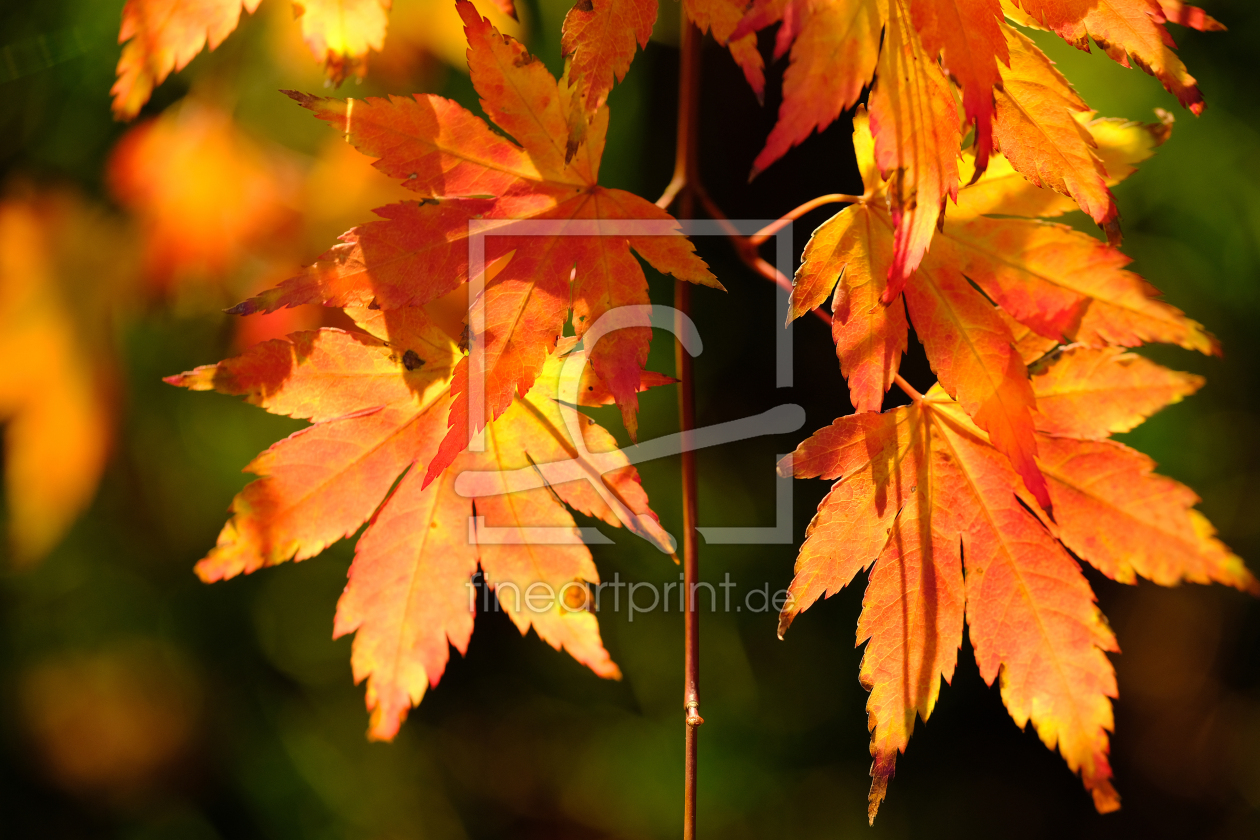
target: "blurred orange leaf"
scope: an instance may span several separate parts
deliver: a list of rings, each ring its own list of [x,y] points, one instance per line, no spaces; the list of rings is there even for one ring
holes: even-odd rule
[[[209,105],[189,101],[129,130],[113,151],[106,176],[117,200],[136,215],[144,236],[144,268],[154,285],[164,287],[200,275],[220,280],[238,264],[249,248],[264,242],[274,246],[274,238],[295,221],[300,184],[298,167],[281,151],[265,147],[242,132],[229,115]]]
[[[339,84],[352,73],[362,78],[366,71],[365,60],[369,50],[379,51],[383,47],[391,0],[293,0],[294,12],[300,22],[303,37],[316,59],[324,63],[328,77],[335,84]]]
[[[0,202],[0,238],[15,245],[0,252],[0,354],[9,361],[0,372],[0,416],[7,420],[5,443],[5,483],[9,517],[9,535],[16,560],[24,563],[40,558],[55,546],[71,523],[91,501],[104,468],[113,433],[113,379],[110,312],[130,277],[129,238],[119,225],[71,193],[16,190]]]
[[[125,44],[117,69],[117,79],[112,89],[114,117],[125,120],[133,119],[150,97],[154,88],[163,82],[171,72],[182,69],[206,46],[213,50],[237,27],[242,9],[252,13],[258,6],[260,0],[128,0],[123,9],[119,43]]]
[[[48,773],[59,786],[81,795],[123,798],[156,781],[158,776],[189,746],[200,705],[199,691],[192,673],[173,651],[149,642],[134,642],[90,655],[65,655],[42,662],[25,673],[21,685],[21,717]]]
[[[117,79],[112,89],[114,116],[121,120],[132,120],[149,99],[153,90],[174,71],[181,70],[206,47],[213,51],[237,28],[242,10],[253,14],[260,0],[126,0],[118,42],[124,46],[117,68]],[[294,0],[293,11],[299,19],[303,38],[317,60],[324,63],[329,79],[337,85],[352,73],[363,77],[368,52],[383,47],[391,0]]]

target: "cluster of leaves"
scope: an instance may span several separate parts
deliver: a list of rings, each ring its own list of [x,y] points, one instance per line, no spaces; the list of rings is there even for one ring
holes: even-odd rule
[[[1021,28],[1050,30],[1084,50],[1091,40],[1120,64],[1141,66],[1197,115],[1203,100],[1164,27],[1169,20],[1207,31],[1220,24],[1179,0],[764,0],[683,0],[686,16],[728,48],[759,96],[765,79],[755,33],[777,22],[776,56],[791,52],[779,121],[753,165],[753,176],[869,94],[853,125],[865,195],[814,232],[793,286],[791,318],[831,301],[833,338],[856,413],[815,434],[780,466],[784,474],[836,481],[808,532],[780,625],[873,565],[858,633],[872,736],[872,821],[917,717],[930,715],[943,679],[951,678],[966,621],[983,678],[1000,681],[1006,707],[1079,773],[1101,812],[1119,807],[1107,756],[1116,679],[1106,653],[1118,649],[1077,562],[1082,559],[1116,580],[1221,582],[1256,594],[1260,586],[1196,511],[1193,492],[1153,473],[1150,460],[1110,439],[1201,384],[1125,351],[1151,341],[1215,353],[1214,339],[1126,268],[1112,187],[1170,135],[1171,116],[1152,126],[1098,119]],[[627,234],[626,221],[678,233],[672,217],[638,196],[598,186],[611,89],[649,37],[658,11],[654,0],[581,0],[564,20],[565,73],[560,80],[462,0],[471,76],[486,115],[512,140],[454,102],[434,95],[343,101],[290,93],[412,193],[413,200],[387,205],[304,272],[235,307],[239,315],[313,304],[344,309],[358,328],[297,333],[168,380],[184,387],[243,395],[258,406],[314,424],[263,453],[199,575],[211,581],[310,556],[367,523],[336,618],[337,634],[355,632],[354,677],[366,681],[372,737],[389,738],[472,632],[467,583],[479,565],[515,623],[606,676],[617,676],[586,600],[558,600],[545,612],[523,611],[518,592],[535,582],[578,591],[599,579],[585,546],[531,543],[534,528],[573,528],[564,504],[669,548],[632,467],[577,406],[616,403],[633,437],[639,390],[667,380],[644,371],[651,328],[642,320],[579,349],[576,344],[605,313],[649,300],[638,257],[683,281],[722,288],[683,236]],[[133,115],[155,84],[209,43],[212,49],[256,3],[131,0],[125,13],[116,113]],[[381,40],[387,1],[303,3],[304,32],[336,81]],[[469,262],[470,221],[490,226],[524,220],[552,223],[553,236],[496,235],[485,240],[485,271]],[[921,395],[897,375],[912,324],[939,382]],[[523,489],[501,477],[560,460],[578,464],[566,480]],[[1108,243],[1049,220],[1080,207],[1105,231]],[[499,476],[500,484],[469,499],[454,484],[467,471]],[[909,393],[913,404],[878,414],[893,383]],[[581,370],[580,399],[562,400],[567,370]]]
[[[500,34],[467,2],[459,3],[468,34],[470,71],[486,112],[521,144],[509,141],[455,102],[433,95],[345,102],[292,94],[421,198],[381,208],[382,220],[356,228],[308,271],[237,307],[241,314],[311,303],[344,308],[367,335],[324,329],[258,345],[244,356],[169,379],[174,384],[243,395],[270,411],[311,420],[314,426],[272,447],[248,468],[262,477],[239,495],[216,547],[197,569],[204,580],[216,580],[314,554],[368,522],[337,617],[337,633],[354,632],[355,678],[367,680],[373,737],[391,738],[409,709],[442,674],[449,642],[464,651],[472,625],[467,584],[478,565],[503,602],[505,582],[522,591],[539,581],[558,591],[572,581],[599,583],[589,552],[581,543],[562,547],[530,544],[529,528],[574,526],[560,501],[613,525],[627,524],[668,552],[671,544],[651,513],[634,469],[616,453],[612,437],[589,420],[581,447],[568,437],[570,405],[557,402],[561,365],[570,352],[581,353],[580,405],[617,404],[633,430],[638,391],[669,380],[643,371],[651,332],[646,324],[620,330],[579,352],[572,349],[590,326],[615,307],[648,304],[646,277],[630,248],[659,269],[700,284],[718,284],[683,236],[565,235],[486,237],[485,292],[473,303],[487,323],[484,335],[467,336],[481,352],[469,355],[456,319],[466,311],[470,219],[613,223],[645,219],[679,229],[667,214],[637,196],[597,185],[608,111],[601,106],[576,154],[565,157],[571,87],[556,79],[517,42]],[[503,603],[513,620],[605,676],[617,676],[586,603],[557,600],[542,613]],[[509,471],[572,458],[583,464],[586,477],[532,489],[465,498],[454,492],[455,478],[468,470]],[[484,375],[485,415],[470,422],[470,377]],[[468,451],[475,432],[485,432],[485,449]],[[482,370],[471,370],[474,354],[484,359]],[[562,336],[570,319],[577,335]]]
[[[799,612],[850,583],[858,571],[873,566],[858,630],[872,739],[872,819],[918,715],[928,719],[942,679],[952,678],[965,617],[981,674],[990,685],[1000,674],[1003,701],[1019,725],[1028,723],[1080,773],[1100,812],[1118,808],[1107,756],[1116,678],[1104,651],[1119,650],[1073,554],[1113,579],[1132,584],[1138,575],[1162,584],[1220,582],[1260,595],[1260,585],[1193,508],[1198,499],[1187,487],[1153,473],[1150,459],[1108,438],[1201,387],[1200,378],[1170,371],[1124,349],[1150,340],[1208,352],[1217,349],[1214,340],[1181,312],[1160,301],[1115,248],[1066,226],[1041,220],[1069,209],[1063,198],[1032,185],[995,152],[984,175],[962,189],[931,250],[892,305],[882,305],[895,236],[865,114],[858,112],[853,139],[867,194],[818,228],[808,245],[792,296],[792,316],[801,315],[833,294],[833,337],[857,412],[814,434],[780,465],[785,475],[836,480],[808,530],[779,629],[781,636]],[[1086,125],[1103,161],[1123,177],[1152,152],[1169,127],[1100,119]],[[908,406],[876,415],[907,345],[908,322],[913,324],[939,382]]]
[[[243,13],[256,13],[261,0],[126,0],[118,42],[124,45],[117,69],[117,79],[111,91],[115,117],[126,120],[135,118],[157,87],[172,73],[186,67],[203,49],[214,50],[237,29]],[[369,54],[383,50],[393,0],[294,0],[291,5],[301,36],[316,61],[323,63],[329,82],[337,85],[352,75],[362,79],[367,73]],[[513,0],[496,0],[493,5],[504,17],[517,18]],[[424,23],[432,30],[431,20]]]

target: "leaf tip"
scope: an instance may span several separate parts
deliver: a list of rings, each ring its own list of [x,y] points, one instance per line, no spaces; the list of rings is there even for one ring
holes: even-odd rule
[[[300,105],[309,109],[314,110],[315,103],[322,98],[304,92],[290,89],[281,89],[280,92],[292,99]]]
[[[876,756],[871,767],[872,784],[868,796],[868,823],[872,827],[880,807],[887,794],[888,784],[894,774],[895,751],[892,757]]]
[[[1121,806],[1120,797],[1108,779],[1103,779],[1096,782],[1091,791],[1096,810],[1101,814],[1111,813],[1119,810]]]
[[[779,640],[784,640],[786,632],[791,625],[797,613],[793,610],[784,609],[780,614],[777,629],[777,636]]]

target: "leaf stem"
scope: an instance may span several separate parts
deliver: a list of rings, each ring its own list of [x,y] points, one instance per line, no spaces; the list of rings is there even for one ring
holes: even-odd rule
[[[864,201],[863,197],[844,194],[829,194],[814,198],[797,207],[782,216],[777,220],[759,231],[748,239],[748,243],[753,247],[759,246],[784,227],[812,210],[825,205],[835,203],[860,203]]]
[[[817,198],[800,206],[751,238],[743,238],[734,233],[733,225],[726,224],[727,231],[738,254],[744,262],[764,277],[790,293],[793,288],[792,281],[757,254],[756,245],[779,229],[810,210],[828,203],[838,203],[844,201],[855,203],[863,199],[839,194],[834,194]],[[698,183],[691,186],[700,198],[706,209],[714,218],[726,222],[726,217]],[[899,374],[894,374],[893,382],[917,404],[925,398]],[[830,327],[834,318],[819,306],[810,311]]]
[[[924,399],[923,395],[914,388],[899,374],[894,374],[893,382],[909,397],[916,403],[922,402]]]

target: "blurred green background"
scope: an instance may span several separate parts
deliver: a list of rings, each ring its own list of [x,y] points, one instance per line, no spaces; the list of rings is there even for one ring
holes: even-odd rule
[[[362,689],[351,684],[348,639],[331,641],[332,615],[353,553],[347,540],[314,559],[212,586],[199,584],[190,568],[212,545],[251,457],[299,425],[219,395],[183,393],[159,378],[231,355],[234,328],[213,295],[128,305],[112,333],[124,380],[119,439],[94,505],[42,565],[0,571],[0,836],[24,838],[661,838],[677,836],[682,814],[682,624],[679,613],[602,614],[604,641],[626,677],[607,683],[492,613],[479,616],[467,658],[456,658],[392,745],[367,743]],[[862,588],[855,586],[804,614],[780,643],[772,613],[706,613],[702,633],[701,831],[706,838],[851,837],[1260,837],[1260,604],[1224,588],[1123,586],[1089,573],[1125,653],[1114,658],[1121,688],[1112,756],[1124,810],[1102,818],[1061,760],[1015,726],[965,651],[930,723],[918,728],[874,828],[866,827],[867,732],[854,635]],[[1244,0],[1209,2],[1228,33],[1174,32],[1209,101],[1203,118],[1191,118],[1148,76],[1044,38],[1038,39],[1099,114],[1150,121],[1157,106],[1178,116],[1172,140],[1117,191],[1134,267],[1224,342],[1223,360],[1152,347],[1153,358],[1209,377],[1201,394],[1160,414],[1127,438],[1204,496],[1202,507],[1237,553],[1260,567],[1260,74],[1260,10]],[[735,261],[723,241],[698,243],[729,291],[694,294],[705,351],[696,363],[702,424],[738,418],[787,401],[804,404],[810,417],[802,433],[706,451],[700,456],[702,525],[773,524],[773,457],[849,408],[825,328],[807,318],[796,328],[796,388],[774,389],[775,291]],[[7,177],[77,186],[104,203],[103,162],[124,130],[108,113],[121,0],[41,0],[0,6],[0,164]],[[732,217],[772,218],[820,192],[860,191],[845,118],[746,185],[746,173],[778,110],[778,67],[771,70],[766,106],[759,107],[727,53],[710,42],[705,61],[701,163],[709,190]],[[224,44],[160,86],[144,115],[155,115],[197,85],[231,85],[234,115],[249,132],[308,155],[328,138],[328,129],[275,91],[296,85],[319,93],[317,69],[297,79],[267,48],[267,3]],[[671,173],[677,51],[654,41],[614,93],[603,182],[655,198]],[[703,547],[704,577],[738,581],[737,594],[790,581],[794,546]],[[677,580],[676,567],[624,532],[594,552],[603,577],[660,582]],[[437,91],[477,108],[467,75],[429,61],[407,78],[373,76],[344,94]],[[556,71],[564,0],[526,5],[530,47]],[[679,524],[676,464],[656,461],[640,468],[655,509],[674,533]],[[669,387],[643,396],[643,437],[675,430],[675,393]],[[796,539],[826,487],[819,481],[796,484]],[[676,30],[677,3],[662,0],[662,41]],[[670,372],[673,348],[661,338],[651,366]],[[825,211],[795,225],[796,253]],[[921,354],[906,367],[914,383],[931,381]],[[652,276],[654,299],[669,302],[670,284]]]

